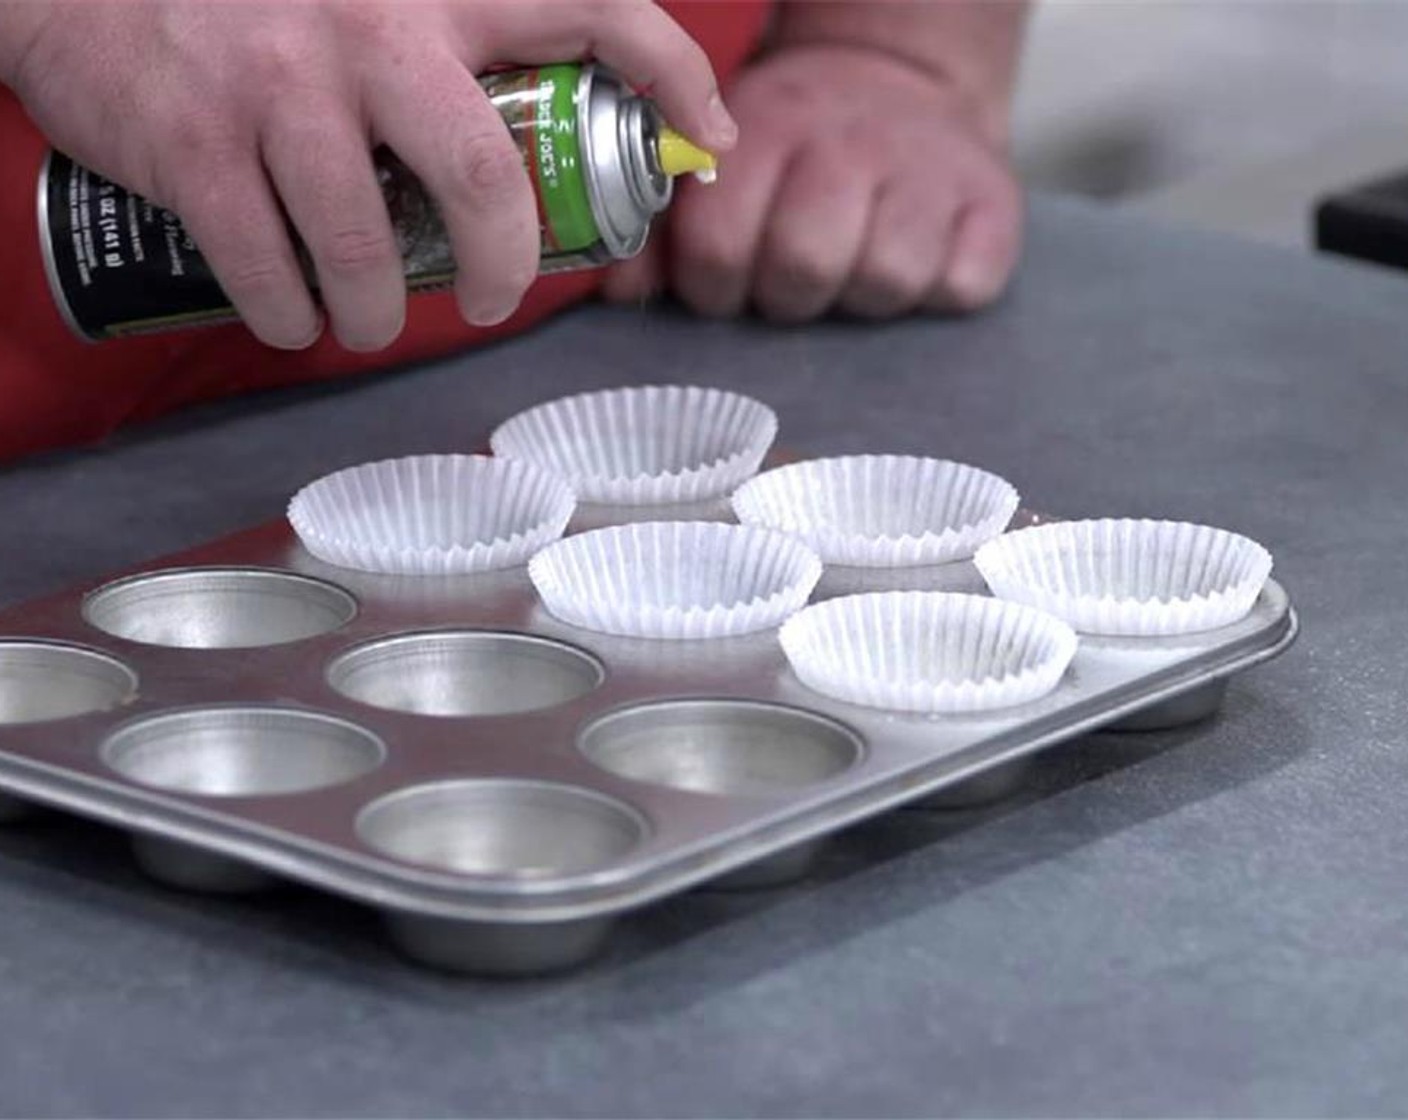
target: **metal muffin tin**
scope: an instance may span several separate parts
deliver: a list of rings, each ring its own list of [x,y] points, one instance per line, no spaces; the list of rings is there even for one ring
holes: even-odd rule
[[[1247,619],[1212,633],[1158,640],[1085,638],[1062,684],[1047,699],[985,717],[936,718],[892,714],[829,700],[800,685],[787,666],[774,631],[721,641],[663,642],[607,637],[557,623],[539,604],[523,569],[454,578],[376,576],[333,568],[309,556],[283,521],[238,534],[106,580],[0,613],[0,767],[0,816],[16,817],[35,801],[129,828],[138,861],[153,877],[203,891],[249,891],[288,877],[380,908],[397,942],[418,960],[455,970],[504,974],[546,971],[590,957],[622,914],[702,883],[749,888],[802,876],[820,842],[850,824],[902,805],[957,806],[1006,793],[1034,753],[1101,726],[1166,727],[1206,717],[1218,707],[1229,676],[1283,651],[1295,638],[1297,620],[1284,589],[1270,581]],[[981,590],[981,581],[968,563],[890,573],[829,569],[815,597],[896,586]],[[616,511],[583,509],[574,528],[621,519]],[[719,507],[684,512],[720,518]]]

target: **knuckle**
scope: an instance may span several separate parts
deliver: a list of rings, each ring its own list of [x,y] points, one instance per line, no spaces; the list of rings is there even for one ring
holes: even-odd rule
[[[218,112],[198,103],[176,107],[159,127],[167,139],[169,150],[179,153],[183,162],[193,166],[208,166],[229,159],[235,147],[229,128]]]
[[[895,314],[918,305],[924,297],[930,279],[916,268],[899,266],[881,259],[866,259],[858,265],[849,285],[847,302],[850,307],[862,314],[877,316]]]
[[[382,269],[398,260],[397,248],[389,230],[367,225],[353,225],[334,229],[315,250],[315,256],[324,267],[338,274],[357,274]]]
[[[779,119],[809,119],[817,114],[816,91],[810,84],[790,73],[779,76],[772,84],[768,91],[769,99],[775,106],[775,113]]]
[[[839,166],[854,169],[858,167],[866,168],[877,179],[888,178],[913,166],[917,154],[915,146],[907,145],[905,139],[886,129],[870,127],[857,132],[853,139],[842,145],[842,150],[833,152]]]
[[[605,29],[616,28],[631,28],[638,25],[639,21],[655,15],[657,10],[652,0],[577,0],[572,6],[580,23],[579,27],[585,35],[594,38]]]
[[[877,128],[874,120],[867,117],[847,117],[825,143],[826,152],[832,161],[854,164],[857,160],[876,161],[888,160],[894,153],[895,148],[890,129],[882,127]]]
[[[856,270],[856,282],[859,287],[871,292],[888,302],[911,302],[919,299],[926,287],[929,277],[926,270],[922,270],[914,264],[894,258],[888,259],[881,258],[862,262]]]
[[[708,275],[730,277],[740,275],[749,269],[754,247],[741,234],[744,226],[714,220],[713,215],[681,214],[671,223],[670,232],[677,260],[690,271]]]
[[[269,295],[281,291],[290,279],[287,263],[281,254],[270,250],[254,250],[227,257],[218,267],[221,284],[232,298],[237,300]]]
[[[499,208],[514,201],[529,188],[520,153],[507,136],[480,135],[466,140],[449,158],[444,190],[451,205],[469,206],[479,210]]]
[[[695,260],[685,262],[677,260],[673,269],[673,284],[677,292],[693,309],[702,314],[714,316],[731,314],[741,306],[745,298],[747,279],[744,269],[711,265]]]
[[[807,291],[811,291],[831,285],[837,277],[837,269],[834,262],[830,260],[812,244],[806,241],[798,241],[776,249],[769,270],[778,285]]]
[[[688,271],[699,276],[716,280],[738,278],[747,271],[747,255],[725,244],[707,244],[686,248],[681,257],[687,264]]]
[[[168,164],[159,164],[153,174],[156,197],[173,210],[188,227],[204,229],[220,222],[222,213],[227,207],[228,192],[219,169],[223,165],[217,160],[203,161],[201,173],[194,174],[183,156],[181,163],[174,167]]]
[[[284,21],[274,20],[258,33],[253,45],[253,69],[263,90],[283,90],[307,84],[314,57],[311,43],[306,35],[287,25]]]
[[[572,6],[575,17],[579,22],[578,26],[589,35],[594,29],[616,22],[628,8],[639,8],[638,4],[608,0],[577,0]]]
[[[338,13],[343,31],[355,42],[364,46],[375,46],[391,38],[395,24],[392,14],[384,5],[372,4],[348,4],[340,7]]]

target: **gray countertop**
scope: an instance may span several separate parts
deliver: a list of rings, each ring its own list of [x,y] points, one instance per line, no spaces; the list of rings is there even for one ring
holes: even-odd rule
[[[1024,793],[980,813],[895,813],[847,834],[803,885],[747,895],[690,894],[627,921],[604,960],[567,977],[509,984],[450,979],[401,962],[363,909],[305,892],[233,902],[174,894],[139,877],[117,832],[53,817],[0,832],[0,1107],[5,1114],[1130,1114],[1400,1113],[1408,1100],[1408,652],[1408,504],[1408,284],[1388,274],[1162,229],[1068,203],[1036,204],[1030,250],[1019,287],[1000,310],[974,320],[780,331],[654,312],[584,309],[524,339],[438,366],[206,409],[93,451],[28,462],[0,475],[0,598],[10,602],[278,515],[291,490],[324,471],[376,456],[474,447],[509,412],[566,391],[643,380],[695,381],[748,390],[779,410],[784,445],[806,453],[908,450],[971,460],[1012,478],[1030,504],[1064,514],[1162,515],[1225,524],[1265,541],[1302,615],[1304,635],[1287,656],[1234,682],[1224,713],[1211,725],[1143,737],[1096,736],[1047,755]]]

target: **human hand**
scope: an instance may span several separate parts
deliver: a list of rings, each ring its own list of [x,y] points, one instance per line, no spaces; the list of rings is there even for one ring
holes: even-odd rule
[[[1022,219],[1021,193],[1005,157],[1000,114],[974,102],[953,85],[872,48],[801,45],[782,48],[745,71],[729,91],[729,103],[741,127],[739,146],[721,160],[717,183],[706,187],[682,182],[666,228],[642,257],[613,267],[605,288],[608,298],[635,301],[668,284],[684,302],[705,315],[732,316],[751,303],[766,316],[782,321],[804,321],[834,309],[865,317],[887,317],[917,310],[972,310],[1000,295],[1018,257]]]
[[[334,334],[351,350],[377,350],[394,340],[404,321],[405,286],[397,245],[374,171],[370,149],[386,143],[427,186],[441,207],[457,263],[456,294],[463,316],[474,324],[495,324],[510,315],[539,270],[539,225],[529,179],[511,135],[473,77],[497,63],[543,64],[591,54],[652,95],[674,125],[706,148],[729,148],[735,134],[704,52],[650,0],[438,0],[427,2],[309,0],[305,2],[157,0],[135,3],[24,0],[0,3],[0,81],[13,88],[52,143],[81,163],[179,215],[249,328],[271,346],[300,349],[316,340],[322,323],[298,266],[284,213],[308,248]]]

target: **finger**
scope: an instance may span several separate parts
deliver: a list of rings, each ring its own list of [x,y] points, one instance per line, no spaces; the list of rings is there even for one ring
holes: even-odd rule
[[[524,63],[544,63],[569,58],[592,57],[607,65],[636,89],[649,94],[673,126],[713,152],[731,149],[738,139],[738,128],[724,105],[709,57],[672,17],[651,0],[550,0],[546,3],[501,5],[492,11],[477,5],[469,7],[479,25],[490,20],[489,33],[499,55]]]
[[[352,351],[374,351],[389,345],[401,331],[405,312],[405,285],[400,255],[370,155],[368,139],[357,123],[336,107],[300,105],[296,111],[281,114],[265,128],[264,153],[266,166],[291,219],[309,251],[318,279],[320,294],[338,341]]]
[[[673,290],[685,303],[704,316],[734,316],[744,309],[751,286],[751,277],[775,191],[780,183],[791,151],[764,128],[748,130],[737,148],[721,161],[717,183],[706,185],[688,181],[680,182],[669,225],[670,246],[669,273]]]
[[[993,189],[964,206],[957,216],[951,253],[938,283],[930,294],[928,303],[938,309],[968,311],[986,306],[1001,294],[1014,270],[1020,253],[1022,212],[1020,192],[1013,183],[1005,187]]]
[[[390,146],[421,180],[437,202],[450,239],[457,268],[455,290],[461,313],[473,325],[491,325],[505,320],[515,309],[538,272],[541,240],[533,191],[520,153],[506,125],[464,66],[451,55],[434,54],[379,73],[366,93],[374,133]]]
[[[771,205],[754,273],[752,297],[759,310],[770,319],[796,323],[819,316],[835,302],[862,251],[877,183],[854,163],[851,151],[841,144],[817,143],[802,150],[789,163]]]
[[[911,174],[890,181],[879,191],[862,251],[840,297],[840,306],[850,314],[874,319],[898,316],[915,310],[933,290],[948,258],[951,231],[957,198],[929,177]]]
[[[170,187],[163,191],[246,326],[265,344],[282,349],[302,349],[314,343],[320,332],[322,322],[299,268],[278,204],[253,151],[228,158],[187,158],[180,173],[169,178]]]
[[[603,279],[601,293],[607,301],[619,303],[638,303],[648,301],[658,295],[662,289],[664,280],[659,235],[650,238],[642,252],[632,259],[619,262],[606,270]]]

